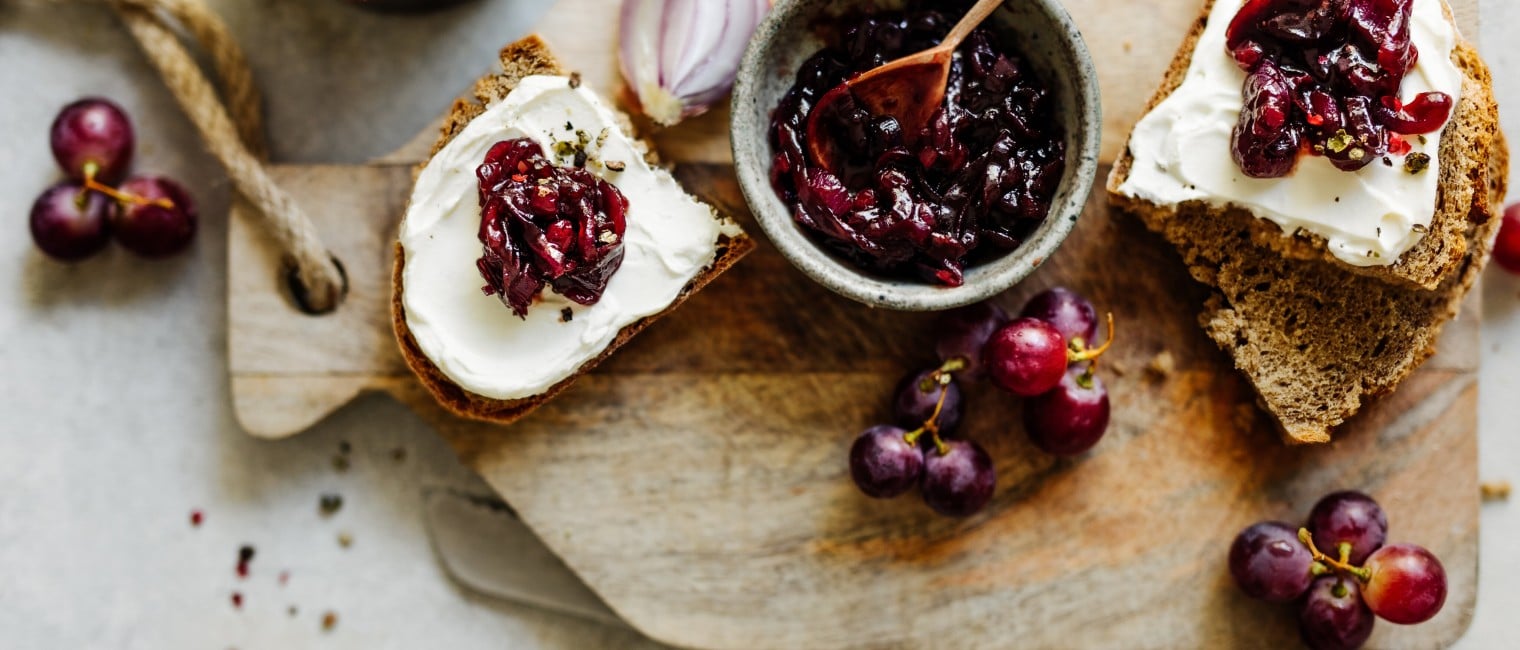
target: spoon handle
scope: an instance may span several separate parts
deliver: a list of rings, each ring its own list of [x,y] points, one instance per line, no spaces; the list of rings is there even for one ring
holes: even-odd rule
[[[940,47],[949,50],[953,50],[959,46],[962,41],[992,13],[1003,4],[1003,0],[979,0],[955,26],[944,39]]]

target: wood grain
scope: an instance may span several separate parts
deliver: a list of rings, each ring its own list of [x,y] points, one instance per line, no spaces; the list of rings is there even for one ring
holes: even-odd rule
[[[1041,288],[1062,283],[1088,294],[1119,318],[1122,340],[1108,364],[1116,420],[1103,444],[1083,458],[1061,462],[1034,451],[1019,431],[1019,404],[983,387],[972,387],[965,433],[990,449],[1000,474],[997,496],[987,511],[964,522],[937,518],[913,496],[882,503],[859,496],[846,477],[844,457],[853,433],[886,417],[885,397],[901,374],[931,361],[932,316],[873,311],[816,287],[766,245],[538,413],[510,429],[466,422],[447,416],[402,368],[385,320],[390,246],[416,158],[405,149],[375,165],[281,167],[276,176],[312,214],[352,279],[351,294],[337,313],[315,318],[296,311],[284,292],[280,261],[240,204],[230,230],[229,343],[236,414],[252,434],[290,436],[366,391],[388,392],[420,413],[623,618],[656,639],[683,646],[810,648],[941,647],[1277,648],[1296,643],[1290,611],[1249,601],[1230,586],[1223,560],[1230,536],[1263,517],[1298,521],[1324,492],[1351,486],[1369,491],[1387,506],[1396,538],[1429,546],[1444,560],[1452,587],[1447,606],[1433,622],[1413,627],[1379,626],[1371,648],[1422,648],[1448,644],[1465,630],[1474,606],[1477,558],[1476,375],[1479,356],[1475,301],[1447,330],[1440,353],[1394,393],[1363,411],[1327,447],[1287,449],[1252,405],[1250,391],[1195,323],[1204,294],[1166,244],[1094,201],[1067,244],[1034,277],[999,300],[1010,307]],[[1067,0],[1099,63],[1105,95],[1107,152],[1115,151],[1199,6],[1191,0]],[[659,133],[658,142],[685,185],[752,226],[727,161],[722,111],[704,121]],[[611,92],[614,73],[606,42],[583,34],[610,32],[615,0],[562,0],[543,27],[552,44],[595,85]],[[1165,377],[1144,368],[1161,351],[1171,352],[1177,369]],[[1454,7],[1469,33],[1477,33],[1475,1],[1461,0]]]
[[[851,487],[843,461],[852,433],[886,417],[885,397],[904,369],[929,364],[932,318],[872,311],[812,286],[765,247],[559,400],[508,431],[449,419],[418,392],[407,399],[622,616],[653,637],[678,645],[742,649],[761,637],[773,648],[978,647],[1013,638],[1030,647],[1285,647],[1296,633],[1279,610],[1248,601],[1229,585],[1222,558],[1233,532],[1259,518],[1300,519],[1319,495],[1345,486],[1367,489],[1387,505],[1397,529],[1436,550],[1451,573],[1452,598],[1436,621],[1418,627],[1381,629],[1373,647],[1424,648],[1450,641],[1464,629],[1473,604],[1476,568],[1475,361],[1471,312],[1448,333],[1443,353],[1395,394],[1362,414],[1325,449],[1285,449],[1224,356],[1195,329],[1202,293],[1171,260],[1171,250],[1128,220],[1111,220],[1095,205],[1070,245],[1029,283],[1001,300],[1010,307],[1051,282],[1073,286],[1116,312],[1124,339],[1110,367],[1125,373],[1110,380],[1117,420],[1103,444],[1083,459],[1060,462],[1033,449],[1018,431],[1019,405],[995,391],[974,388],[965,434],[989,447],[999,473],[998,493],[988,512],[963,523],[937,518],[912,496],[891,502],[870,501]],[[1178,370],[1163,379],[1141,370],[1162,349],[1172,352]],[[1139,275],[1091,263],[1123,253],[1123,266],[1154,269]]]

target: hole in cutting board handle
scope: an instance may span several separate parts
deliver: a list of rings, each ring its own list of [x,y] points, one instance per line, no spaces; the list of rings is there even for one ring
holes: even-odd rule
[[[310,303],[308,290],[299,280],[297,265],[288,261],[285,265],[284,276],[292,299],[299,310],[308,315],[317,316],[323,315],[336,311],[337,307],[346,299],[350,285],[346,269],[341,260],[334,255],[328,254],[340,274],[341,284],[339,295],[330,307],[324,310],[315,309]]]

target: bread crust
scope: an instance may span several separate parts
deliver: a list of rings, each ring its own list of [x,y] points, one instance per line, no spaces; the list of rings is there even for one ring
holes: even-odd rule
[[[755,241],[742,233],[736,237],[721,236],[714,262],[699,275],[661,312],[641,319],[623,328],[609,345],[596,357],[583,364],[575,373],[539,394],[527,398],[508,400],[495,399],[472,393],[451,380],[421,351],[407,325],[403,299],[403,275],[405,252],[399,242],[395,245],[395,261],[393,266],[391,311],[393,327],[401,353],[407,365],[444,409],[460,417],[503,424],[515,422],[567,389],[582,375],[598,365],[650,324],[677,308],[689,297],[710,283],[755,247]],[[559,75],[565,73],[544,42],[535,34],[504,47],[500,54],[502,72],[488,74],[477,81],[473,89],[474,101],[464,98],[456,99],[428,159],[440,151],[490,104],[501,100],[525,77],[537,74]],[[426,161],[416,169],[419,174]]]
[[[1454,317],[1488,259],[1498,227],[1497,210],[1502,205],[1508,174],[1508,150],[1500,132],[1489,71],[1470,43],[1460,41],[1452,57],[1464,74],[1464,92],[1442,142],[1438,210],[1431,232],[1395,266],[1360,269],[1333,259],[1319,238],[1284,234],[1276,225],[1240,209],[1216,209],[1197,201],[1165,207],[1118,193],[1134,161],[1127,149],[1115,166],[1106,185],[1111,206],[1135,216],[1178,249],[1194,278],[1214,289],[1199,320],[1207,334],[1231,357],[1256,391],[1260,405],[1274,416],[1288,443],[1328,443],[1332,430],[1357,412],[1368,398],[1390,392],[1433,353],[1443,325]],[[1170,95],[1182,81],[1213,3],[1209,0],[1146,112]]]

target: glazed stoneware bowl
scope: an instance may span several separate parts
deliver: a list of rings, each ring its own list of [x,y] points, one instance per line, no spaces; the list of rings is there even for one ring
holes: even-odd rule
[[[792,208],[781,199],[770,184],[770,170],[774,154],[769,135],[772,112],[794,83],[794,71],[824,46],[812,26],[852,8],[900,8],[901,0],[779,0],[757,30],[741,63],[733,95],[731,129],[733,156],[741,186],[752,212],[771,241],[790,262],[815,281],[844,296],[875,307],[915,311],[936,311],[973,303],[1001,293],[1024,279],[1057,250],[1081,214],[1096,177],[1101,127],[1101,106],[1096,74],[1086,44],[1059,0],[1008,0],[983,26],[1012,34],[1017,47],[1050,86],[1066,133],[1067,165],[1047,218],[1020,247],[1001,257],[966,268],[964,285],[952,289],[913,279],[886,277],[863,270],[818,243],[793,220]]]

